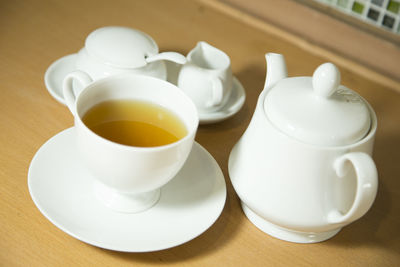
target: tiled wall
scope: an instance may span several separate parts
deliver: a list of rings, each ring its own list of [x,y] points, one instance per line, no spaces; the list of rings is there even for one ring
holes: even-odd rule
[[[313,0],[330,6],[359,19],[373,25],[386,30],[394,33],[400,35],[400,0]]]

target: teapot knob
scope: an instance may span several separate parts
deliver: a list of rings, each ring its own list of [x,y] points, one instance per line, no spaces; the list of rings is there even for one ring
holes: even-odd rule
[[[340,84],[341,77],[340,73],[338,69],[334,64],[330,63],[324,63],[317,68],[314,72],[312,79],[312,83],[315,94],[324,98],[329,98],[337,89]]]

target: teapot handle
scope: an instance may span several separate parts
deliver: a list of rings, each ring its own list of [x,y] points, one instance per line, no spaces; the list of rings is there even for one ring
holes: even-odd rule
[[[63,87],[62,85],[64,98],[66,104],[74,116],[76,115],[76,99],[80,92],[76,94],[75,93],[73,87],[73,80],[76,79],[82,86],[84,88],[92,82],[93,82],[93,79],[85,72],[77,70],[67,74],[63,81]]]
[[[208,107],[214,107],[220,105],[222,101],[223,97],[223,84],[222,80],[218,77],[216,77],[211,81],[212,83],[212,97],[210,101],[208,101],[207,106]]]
[[[362,152],[350,152],[336,159],[334,163],[334,168],[340,180],[347,174],[346,162],[350,162],[353,166],[355,170],[357,178],[357,187],[354,201],[351,207],[347,213],[343,215],[338,210],[330,211],[327,217],[328,222],[334,224],[349,223],[358,219],[366,213],[372,205],[375,199],[377,193],[378,177],[376,166],[370,155]]]

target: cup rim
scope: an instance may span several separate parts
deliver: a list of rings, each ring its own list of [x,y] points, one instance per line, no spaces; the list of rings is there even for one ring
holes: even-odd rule
[[[79,123],[85,131],[98,140],[103,142],[108,145],[115,146],[121,149],[130,150],[137,150],[143,152],[149,152],[162,150],[166,150],[172,147],[176,146],[189,140],[196,134],[199,123],[199,117],[197,109],[195,105],[191,99],[175,85],[163,80],[153,77],[145,75],[132,73],[122,73],[114,75],[108,76],[97,80],[93,82],[84,88],[82,90],[79,94],[75,103],[76,114],[74,117],[75,123]],[[174,142],[165,145],[149,147],[132,146],[119,143],[110,140],[99,135],[94,132],[83,122],[78,110],[78,105],[80,101],[82,94],[83,93],[94,88],[112,80],[116,80],[122,77],[131,77],[135,78],[152,80],[168,86],[168,87],[172,88],[185,99],[185,101],[189,103],[190,107],[193,111],[195,120],[192,127],[189,128],[187,124],[183,122],[187,129],[188,133],[182,138]]]

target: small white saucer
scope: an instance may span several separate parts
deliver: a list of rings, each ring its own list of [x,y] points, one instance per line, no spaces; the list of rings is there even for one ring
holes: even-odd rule
[[[63,57],[59,59],[52,63],[46,71],[44,79],[45,81],[45,85],[50,94],[59,102],[65,105],[62,89],[62,83],[65,76],[76,69],[75,62],[76,64],[77,54],[72,54]]]
[[[245,101],[246,96],[245,91],[242,85],[235,76],[233,79],[233,86],[231,94],[226,104],[220,109],[214,112],[206,113],[199,113],[200,124],[209,124],[218,122],[229,118],[236,114],[240,110],[243,105]]]
[[[56,135],[49,140],[37,151],[30,165],[28,175],[28,186],[32,199],[42,214],[56,226],[68,234],[86,243],[107,249],[128,252],[144,252],[155,251],[170,248],[184,243],[196,237],[205,231],[217,220],[223,209],[226,198],[226,187],[223,173],[214,158],[199,144],[195,142],[191,153],[184,166],[177,176],[161,189],[161,197],[155,206],[143,212],[131,214],[116,212],[106,207],[96,199],[93,190],[94,180],[81,164],[77,155],[74,128],[69,128]]]
[[[76,69],[75,65],[77,57],[77,54],[70,54],[59,59],[52,63],[47,70],[44,78],[46,87],[50,94],[60,103],[65,104],[62,89],[62,82],[65,76]],[[207,113],[200,113],[199,116],[200,124],[209,124],[218,122],[230,118],[238,112],[244,104],[246,96],[245,91],[242,85],[235,76],[233,79],[233,90],[226,104],[218,111]],[[180,66],[166,62],[168,76],[167,80],[176,85],[177,76],[179,72]]]

